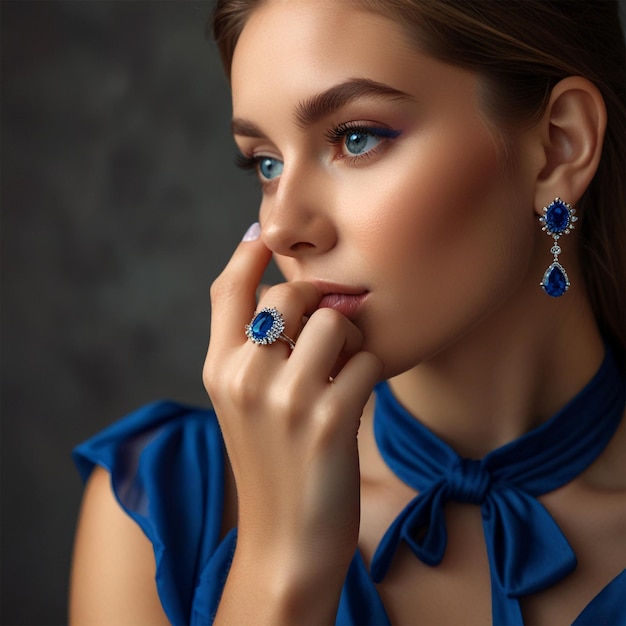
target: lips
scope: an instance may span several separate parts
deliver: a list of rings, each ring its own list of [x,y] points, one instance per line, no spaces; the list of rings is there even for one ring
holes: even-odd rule
[[[358,293],[351,293],[333,292],[325,294],[319,304],[317,308],[331,308],[341,313],[347,317],[351,317],[355,315],[368,295],[368,291],[362,291]]]

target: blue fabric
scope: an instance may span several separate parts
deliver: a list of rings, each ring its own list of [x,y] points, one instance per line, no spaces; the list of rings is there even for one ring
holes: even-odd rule
[[[556,523],[536,497],[554,490],[576,477],[595,460],[608,444],[623,416],[626,394],[624,380],[608,350],[605,359],[593,379],[571,402],[544,424],[516,440],[489,453],[482,460],[464,459],[405,410],[396,400],[386,382],[378,384],[374,424],[375,437],[383,459],[399,478],[419,492],[394,521],[377,548],[371,563],[372,578],[377,582],[382,581],[401,541],[405,542],[419,559],[431,566],[439,564],[444,556],[447,540],[444,506],[449,500],[480,505],[491,575],[492,589],[492,615],[494,624],[524,624],[518,598],[542,590],[561,580],[576,567],[576,556]]]
[[[158,402],[145,407],[109,427],[75,449],[73,456],[82,477],[86,481],[95,464],[101,465],[111,473],[113,490],[120,505],[141,528],[153,545],[157,566],[156,583],[163,607],[172,625],[206,625],[212,622],[230,566],[236,543],[236,528],[221,539],[223,510],[225,450],[219,427],[213,411],[192,408],[169,402]],[[514,443],[507,447],[507,460],[524,466],[525,459],[532,459],[524,474],[533,487],[530,494],[497,486],[503,471],[499,453],[490,453],[481,464],[461,462],[452,473],[451,486],[439,488],[439,495],[432,494],[428,499],[432,519],[441,521],[437,508],[450,496],[470,501],[487,501],[496,488],[507,513],[502,517],[494,504],[489,513],[499,520],[494,526],[499,546],[506,536],[508,543],[502,554],[513,555],[513,564],[528,558],[523,567],[533,567],[542,555],[526,543],[536,534],[522,522],[528,511],[535,512],[534,498],[545,485],[537,464],[548,464],[563,483],[576,475],[576,471],[550,463],[552,453],[541,440],[543,436],[532,437],[530,432],[525,441],[534,447],[521,449]],[[390,621],[361,554],[357,551],[347,575],[338,609],[336,624],[372,626],[389,625]],[[623,380],[616,383],[614,370],[604,364],[593,382],[563,411],[573,423],[563,426],[559,436],[569,436],[567,431],[579,420],[594,421],[593,431],[603,431],[605,435],[593,434],[586,444],[601,447],[610,429],[604,425],[604,402],[609,406],[615,388],[621,388],[621,403],[623,408]],[[573,624],[578,626],[626,624],[626,576],[622,573],[594,598]],[[533,588],[539,585],[496,554],[489,554],[497,580],[506,580],[514,590]],[[449,451],[439,443],[433,449],[433,457],[420,455],[421,462],[431,469],[450,460]],[[445,549],[445,527],[438,526],[434,555]],[[566,465],[578,464],[578,454],[588,456],[584,444],[578,452],[566,453]],[[542,582],[559,576],[550,565],[551,555],[541,567],[551,573],[538,577]],[[494,604],[509,605],[511,600],[501,589],[495,589]],[[565,562],[568,570],[571,554],[565,541],[558,562]],[[555,525],[543,509],[538,515],[550,527]],[[377,388],[378,406],[385,391],[385,385]],[[517,611],[514,620],[508,623],[522,623]],[[494,614],[494,623],[507,623]],[[458,476],[470,476],[468,484]],[[535,432],[553,428],[545,425]],[[492,475],[485,478],[485,466]],[[558,414],[552,421],[561,422]]]
[[[181,625],[190,624],[196,588],[201,571],[223,555],[215,552],[219,547],[224,495],[224,449],[220,430],[215,416],[207,411],[188,408],[171,402],[159,402],[147,406],[112,425],[90,440],[75,448],[73,456],[83,480],[87,479],[95,463],[110,471],[115,496],[122,507],[142,529],[153,545],[157,566],[156,581],[162,604],[172,624]]]
[[[598,626],[623,625],[626,621],[626,569],[620,574],[597,595],[581,613],[574,622],[572,626]]]

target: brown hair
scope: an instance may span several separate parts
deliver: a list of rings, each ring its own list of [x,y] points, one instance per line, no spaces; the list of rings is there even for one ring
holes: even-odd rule
[[[553,86],[560,80],[571,75],[583,76],[595,84],[602,94],[607,109],[608,121],[601,161],[595,176],[578,205],[580,217],[581,263],[586,284],[599,327],[623,363],[626,340],[626,300],[625,137],[626,132],[625,61],[626,54],[617,1],[598,0],[426,0],[346,0],[361,8],[389,17],[403,26],[418,49],[436,58],[475,71],[482,79],[484,113],[504,129],[537,120],[544,110]],[[249,16],[264,0],[217,0],[210,26],[228,75],[237,40]]]

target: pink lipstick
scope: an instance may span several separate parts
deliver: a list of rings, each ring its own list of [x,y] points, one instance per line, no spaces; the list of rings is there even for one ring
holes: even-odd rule
[[[341,293],[328,293],[323,297],[318,306],[318,308],[331,308],[341,313],[345,316],[349,318],[355,315],[365,299],[367,298],[368,292],[362,292],[357,294]]]

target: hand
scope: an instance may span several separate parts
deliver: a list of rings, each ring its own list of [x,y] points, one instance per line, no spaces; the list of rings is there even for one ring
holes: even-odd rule
[[[356,438],[362,411],[383,368],[379,358],[360,350],[363,334],[342,314],[327,308],[315,310],[322,297],[314,285],[304,282],[285,283],[270,288],[262,295],[258,307],[275,307],[283,314],[286,325],[285,334],[297,341],[293,352],[284,342],[259,347],[245,338],[244,329],[256,309],[255,292],[272,254],[260,240],[242,243],[211,288],[212,308],[211,339],[204,370],[204,382],[217,414],[236,481],[239,511],[236,561],[262,571],[267,578],[288,576],[302,588],[321,582],[338,585],[337,594],[357,546],[359,523],[359,470]],[[304,316],[310,317],[303,329],[300,322]]]

